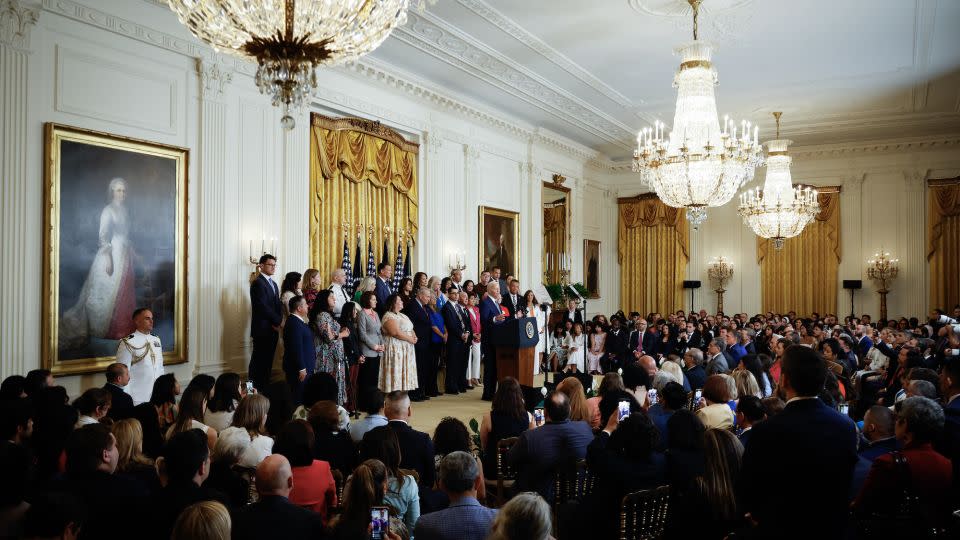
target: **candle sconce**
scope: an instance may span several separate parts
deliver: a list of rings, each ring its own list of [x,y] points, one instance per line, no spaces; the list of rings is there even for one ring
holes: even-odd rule
[[[258,256],[254,250],[254,242],[252,239],[248,241],[248,262],[255,266],[259,266],[259,261],[262,256],[269,253],[276,258],[277,256],[276,245],[277,237],[269,237],[269,243],[267,238],[262,236],[261,241],[260,252]],[[266,250],[269,246],[269,251]]]

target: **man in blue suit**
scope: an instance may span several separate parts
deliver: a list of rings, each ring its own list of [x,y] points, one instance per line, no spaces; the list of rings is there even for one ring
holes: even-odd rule
[[[960,356],[951,355],[947,357],[940,375],[941,388],[945,406],[944,405],[945,424],[940,440],[935,442],[935,448],[943,455],[952,460],[953,470],[953,490],[955,499],[960,499]]]
[[[506,455],[507,462],[518,472],[515,488],[516,492],[535,491],[548,500],[552,500],[553,490],[553,476],[557,468],[585,458],[587,446],[593,441],[593,433],[587,421],[570,421],[570,401],[562,392],[554,391],[545,396],[544,407],[546,423],[541,427],[523,432],[516,443]]]
[[[466,381],[464,375],[464,369],[469,349],[470,331],[466,313],[458,301],[460,293],[456,286],[451,286],[448,291],[449,301],[445,303],[441,311],[448,337],[446,346],[447,352],[444,393],[455,395],[466,390]]]
[[[303,296],[295,295],[290,300],[288,304],[290,315],[287,319],[284,328],[284,344],[283,367],[287,383],[291,390],[295,405],[301,404],[304,381],[313,374],[316,358],[313,335],[307,323],[308,319],[308,309],[306,300]]]
[[[637,360],[642,356],[655,354],[657,335],[655,332],[646,330],[648,325],[646,320],[640,319],[635,330],[630,333],[628,347]]]
[[[757,527],[749,537],[764,538],[844,538],[846,531],[849,502],[848,495],[854,467],[857,462],[857,432],[852,420],[823,403],[817,396],[823,388],[827,375],[826,363],[819,353],[810,348],[796,345],[787,348],[782,359],[781,387],[788,401],[781,413],[754,426],[743,456],[738,497],[743,514],[749,513]],[[777,471],[777,483],[781,488],[778,497],[770,497],[770,471]],[[816,519],[811,519],[810,509],[816,506]]]
[[[375,284],[375,294],[377,301],[377,311],[381,318],[388,308],[387,303],[387,299],[393,293],[391,283],[393,272],[393,267],[387,263],[380,263],[377,267],[377,274]]]
[[[416,298],[412,301],[408,302],[403,311],[411,321],[417,341],[414,346],[415,350],[418,384],[418,389],[410,393],[411,401],[423,401],[432,397],[439,395],[436,382],[437,377],[436,366],[432,365],[433,360],[430,349],[432,326],[427,306],[433,292],[423,286],[416,293]]]
[[[492,523],[497,514],[497,510],[484,507],[477,501],[477,492],[483,481],[479,474],[477,459],[467,452],[457,451],[446,455],[441,462],[439,468],[439,484],[442,491],[446,493],[449,499],[449,505],[446,509],[422,515],[415,525],[414,537],[418,540],[484,540],[489,534]]]
[[[248,371],[248,376],[253,382],[256,388],[263,390],[269,385],[275,351],[278,343],[280,327],[282,323],[282,314],[279,289],[271,277],[276,272],[276,258],[269,254],[263,254],[258,262],[259,274],[250,285],[250,295],[252,311],[251,334],[253,345]]]
[[[855,334],[858,340],[856,348],[856,353],[859,358],[866,358],[867,354],[874,345],[874,343],[868,334],[870,327],[864,324],[858,324],[855,330]]]
[[[501,325],[506,318],[501,309],[500,304],[501,296],[499,282],[491,280],[487,285],[487,295],[480,304],[481,334],[481,346],[484,371],[482,400],[492,401],[498,380],[496,370],[496,349],[493,344],[492,335],[495,327]]]

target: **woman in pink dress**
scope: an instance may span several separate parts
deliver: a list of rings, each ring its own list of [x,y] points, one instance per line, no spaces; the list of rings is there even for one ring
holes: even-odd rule
[[[601,374],[600,361],[605,352],[605,343],[606,333],[602,324],[597,323],[594,327],[593,331],[589,337],[590,344],[586,353],[587,363],[587,371],[591,374]]]
[[[468,292],[468,311],[473,338],[470,347],[467,370],[468,384],[468,388],[481,385],[480,378],[481,354],[481,326],[480,315],[478,306],[480,299],[479,295],[476,291]]]

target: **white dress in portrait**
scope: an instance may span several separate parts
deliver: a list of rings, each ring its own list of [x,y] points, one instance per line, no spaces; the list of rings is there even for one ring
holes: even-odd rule
[[[103,208],[100,215],[98,249],[94,257],[87,277],[76,303],[62,315],[59,330],[60,348],[71,349],[85,346],[91,338],[120,339],[130,334],[135,327],[131,318],[136,303],[132,248],[129,241],[129,219],[127,210],[122,201],[115,200]],[[111,194],[114,190],[114,182],[111,182]]]

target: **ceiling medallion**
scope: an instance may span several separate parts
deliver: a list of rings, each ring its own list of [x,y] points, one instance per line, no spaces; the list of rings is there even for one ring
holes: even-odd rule
[[[792,141],[780,138],[779,133],[781,112],[773,112],[777,124],[776,139],[767,142],[768,150],[766,178],[762,190],[749,190],[740,196],[740,203],[738,211],[744,221],[758,236],[772,240],[776,250],[782,249],[786,239],[799,235],[807,224],[813,221],[820,210],[817,191],[809,187],[793,186],[790,168],[791,162],[787,150]]]
[[[376,49],[389,35],[395,27],[405,22],[409,0],[382,0],[375,2],[359,0],[267,0],[238,2],[234,0],[168,0],[170,7],[192,34],[218,51],[256,61],[258,65],[255,80],[261,93],[271,96],[273,106],[283,106],[284,114],[280,124],[286,129],[292,129],[296,124],[288,109],[300,109],[317,87],[317,67],[340,64],[358,58]]]
[[[653,128],[645,128],[637,138],[637,148],[634,152],[633,170],[640,173],[642,181],[654,191],[666,205],[687,209],[686,216],[696,230],[706,218],[706,208],[725,205],[742,185],[752,180],[756,167],[763,163],[762,147],[758,143],[758,129],[745,120],[738,124],[725,116],[722,129],[717,114],[714,87],[717,83],[717,73],[711,62],[713,46],[698,39],[698,17],[701,0],[688,0],[693,14],[693,40],[677,48],[682,60],[673,82],[678,90],[672,131],[668,135],[664,124],[656,122]]]

